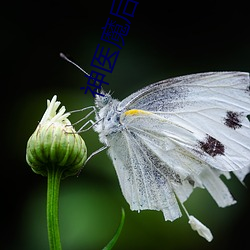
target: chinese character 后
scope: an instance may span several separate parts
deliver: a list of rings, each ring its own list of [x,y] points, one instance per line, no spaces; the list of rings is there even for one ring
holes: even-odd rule
[[[86,75],[84,76],[88,78],[88,80],[87,84],[90,85],[86,87],[85,94],[86,94],[89,89],[92,94],[94,98],[96,94],[101,96],[105,96],[99,92],[98,93],[98,89],[100,91],[101,89],[101,85],[104,84],[109,85],[109,83],[104,81],[103,80],[106,75],[100,73],[92,70],[90,74],[91,75]],[[85,89],[85,87],[81,87],[80,89]]]
[[[101,69],[108,72],[112,73],[115,64],[120,51],[116,51],[109,55],[110,49],[109,47],[106,52],[105,54],[104,51],[104,47],[101,47],[101,49],[99,53],[98,53],[100,46],[100,44],[98,44],[93,58],[91,64],[91,66]]]
[[[105,27],[101,28],[103,29],[102,37],[101,35],[101,40],[108,42],[115,45],[116,46],[120,49],[121,49],[121,46],[117,44],[120,40],[121,40],[123,47],[124,45],[124,41],[123,36],[127,36],[130,26],[127,24],[124,26],[121,25],[116,23],[116,21],[114,21],[109,18],[108,17]]]
[[[130,24],[131,22],[125,17],[126,16],[133,17],[134,17],[134,13],[137,6],[139,2],[132,0],[126,0],[125,6],[124,6],[122,11],[121,12],[120,10],[123,0],[119,0],[119,5],[115,11],[114,8],[114,7],[116,0],[113,0],[112,6],[110,12],[110,14],[114,15],[123,19]],[[119,13],[123,12],[122,13],[123,15],[120,14]],[[132,6],[132,10],[131,12],[131,8]]]

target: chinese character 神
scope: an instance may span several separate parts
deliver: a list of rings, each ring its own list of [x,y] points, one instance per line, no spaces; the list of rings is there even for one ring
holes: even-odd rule
[[[124,16],[128,16],[130,17],[134,17],[134,13],[137,6],[139,2],[132,0],[126,0],[125,7],[124,5],[123,10],[120,11],[120,10],[123,0],[120,0],[119,5],[114,11],[114,7],[116,0],[113,0],[112,6],[110,12],[110,14],[114,15],[121,18],[125,20],[126,22],[131,23],[127,18]],[[123,15],[120,14],[119,15],[119,11],[120,13],[122,12]],[[132,6],[132,10],[131,12],[131,8]]]
[[[104,51],[104,47],[101,47],[101,49],[99,53],[98,53],[100,45],[101,44],[98,44],[93,59],[92,58],[91,66],[101,69],[108,72],[112,73],[115,64],[120,51],[116,51],[109,55],[110,49],[109,47],[107,50],[105,54]]]
[[[89,86],[86,87],[85,94],[86,94],[88,90],[90,90],[93,96],[94,98],[96,94],[101,96],[105,96],[97,91],[97,90],[101,90],[101,85],[104,84],[109,85],[109,83],[104,81],[103,80],[106,75],[100,73],[92,70],[90,74],[91,75],[84,76],[88,78],[88,82],[87,83]],[[85,87],[81,87],[80,89],[85,89]]]
[[[124,26],[121,25],[116,23],[116,21],[114,21],[109,18],[108,19],[105,26],[105,27],[101,28],[104,30],[101,37],[101,40],[108,42],[115,45],[120,49],[121,49],[121,46],[117,44],[121,39],[122,45],[123,47],[124,45],[124,41],[123,36],[127,36],[130,26],[127,24]]]

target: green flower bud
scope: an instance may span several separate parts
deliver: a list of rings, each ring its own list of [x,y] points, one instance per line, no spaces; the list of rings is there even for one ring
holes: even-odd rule
[[[29,139],[27,144],[26,159],[27,162],[35,173],[47,176],[50,168],[54,168],[56,170],[62,171],[62,177],[65,177],[77,174],[83,165],[87,157],[87,151],[85,143],[79,134],[77,134],[70,122],[67,118],[71,113],[65,113],[66,109],[63,105],[57,113],[56,112],[61,102],[56,101],[57,96],[54,96],[51,101],[47,100],[47,109],[44,114],[41,121],[34,132]]]

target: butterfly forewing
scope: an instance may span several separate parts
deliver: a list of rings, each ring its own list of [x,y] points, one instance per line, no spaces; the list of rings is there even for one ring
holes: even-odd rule
[[[241,169],[249,166],[250,144],[250,124],[247,117],[250,111],[249,78],[247,73],[235,72],[220,72],[216,73],[208,73],[198,74],[175,78],[153,84],[133,94],[129,97],[122,101],[119,107],[124,107],[125,111],[133,109],[150,111],[151,113],[166,119],[165,124],[161,129],[167,133],[170,138],[175,136],[176,142],[181,141],[182,146],[191,149],[191,152],[213,167],[226,171],[232,171]],[[185,141],[183,133],[190,133],[191,141]],[[130,119],[136,122],[136,116]],[[146,117],[145,122],[151,118]]]

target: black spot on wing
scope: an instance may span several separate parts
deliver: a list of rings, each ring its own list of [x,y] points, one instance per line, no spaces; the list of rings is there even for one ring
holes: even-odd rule
[[[205,152],[211,156],[214,157],[217,155],[224,155],[224,150],[225,152],[224,146],[221,142],[212,137],[208,135],[207,136],[205,139],[205,141],[200,141],[199,144],[200,148]]]
[[[230,111],[227,111],[226,118],[224,118],[224,124],[230,128],[234,129],[238,129],[238,128],[242,127],[241,122],[242,113]]]
[[[190,185],[194,187],[195,183],[195,181],[190,177],[188,177],[186,178]]]

